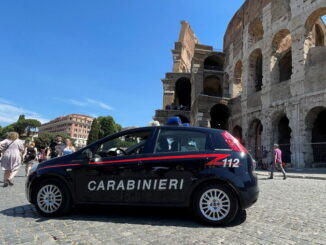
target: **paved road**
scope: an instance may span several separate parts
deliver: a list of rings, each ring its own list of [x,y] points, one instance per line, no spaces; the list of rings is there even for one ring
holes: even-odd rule
[[[15,186],[7,188],[0,188],[0,244],[120,244],[157,244],[197,244],[265,244],[326,244],[326,180],[288,179],[284,181],[280,178],[269,181],[260,176],[260,185],[261,193],[259,201],[240,216],[234,223],[227,227],[215,228],[202,226],[193,221],[190,214],[185,209],[165,208],[145,208],[93,207],[89,208],[83,207],[76,210],[69,216],[63,218],[49,219],[43,218],[37,214],[33,206],[29,205],[25,199],[24,188],[25,177],[21,175],[15,179]]]

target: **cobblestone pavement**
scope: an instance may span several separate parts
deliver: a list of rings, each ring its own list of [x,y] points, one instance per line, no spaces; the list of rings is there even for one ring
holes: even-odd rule
[[[42,217],[37,214],[35,208],[27,202],[24,192],[24,185],[25,177],[20,175],[16,178],[14,187],[0,188],[0,244],[120,244],[157,244],[197,244],[305,244],[326,244],[326,180],[298,179],[288,179],[284,181],[280,178],[268,180],[264,177],[259,177],[261,194],[257,203],[239,216],[235,222],[227,227],[218,228],[202,226],[193,220],[190,213],[186,209],[168,208],[148,208],[112,207],[108,206],[98,207],[81,207],[75,210],[68,216],[62,218],[48,219]]]

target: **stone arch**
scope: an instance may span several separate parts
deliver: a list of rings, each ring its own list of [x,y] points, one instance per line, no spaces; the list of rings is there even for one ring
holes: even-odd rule
[[[315,24],[315,31],[314,29],[315,35],[315,46],[325,46],[325,29],[324,31],[325,25],[323,29],[320,24]]]
[[[272,44],[273,53],[281,53],[289,49],[292,45],[292,41],[290,31],[287,29],[282,29],[276,33],[273,39]]]
[[[206,95],[222,97],[223,95],[223,88],[221,80],[216,76],[209,76],[205,78],[203,84],[203,93]]]
[[[307,32],[310,32],[315,24],[322,16],[326,15],[326,7],[321,7],[323,8],[320,8],[311,13],[311,14],[306,21],[305,26]]]
[[[305,159],[305,163],[306,167],[326,167],[326,130],[325,126],[326,122],[326,107],[322,106],[318,106],[311,109],[307,114],[305,120],[305,142],[304,147]]]
[[[190,121],[186,116],[182,115],[175,115],[175,117],[179,117],[180,118],[182,123],[190,123]]]
[[[271,69],[272,82],[274,83],[286,81],[291,79],[292,71],[292,40],[291,35],[289,30],[283,29],[276,33],[273,40],[272,44],[272,48]]]
[[[249,45],[252,45],[257,42],[263,39],[264,34],[264,30],[262,22],[259,18],[250,23],[249,26],[248,32],[249,34],[249,41],[248,39]]]
[[[248,87],[248,94],[259,91],[262,89],[263,73],[263,58],[261,49],[256,49],[250,54],[249,59],[249,81],[247,85]]]
[[[291,49],[281,56],[281,57],[278,64],[279,74],[279,82],[282,82],[290,80],[292,75],[292,51]]]
[[[213,106],[210,111],[211,120],[210,122],[211,128],[215,128],[219,129],[228,130],[228,123],[230,115],[230,110],[226,105],[222,104],[217,104]]]
[[[284,18],[284,16],[288,16],[291,17],[291,11],[290,0],[272,0],[271,3],[272,23],[282,18]]]
[[[217,55],[209,55],[204,61],[204,69],[208,70],[223,71],[223,66],[224,62],[223,58]]]
[[[275,113],[272,121],[272,127],[273,135],[272,140],[273,138],[273,144],[275,143],[279,144],[280,148],[282,151],[282,159],[287,163],[291,163],[291,138],[292,130],[290,127],[290,122],[285,112],[281,111],[279,111]]]
[[[311,13],[311,14],[307,19],[305,24],[306,32],[305,49],[305,53],[308,53],[309,48],[317,46],[326,46],[326,42],[325,38],[326,34],[326,27],[324,22],[321,18],[326,15],[326,7],[324,7],[318,9]]]
[[[237,126],[233,127],[232,131],[232,135],[239,140],[239,142],[243,144],[244,143],[243,140],[242,127],[238,125],[235,125]]]
[[[248,132],[248,148],[253,156],[256,160],[262,160],[262,138],[263,126],[260,120],[256,118],[250,122]]]
[[[191,84],[189,79],[187,78],[181,78],[177,80],[175,86],[175,92],[174,105],[177,106],[181,106],[189,107],[190,109],[191,101]]]
[[[233,88],[233,97],[235,97],[241,94],[242,92],[243,82],[243,69],[242,62],[240,59],[236,64],[234,70]]]

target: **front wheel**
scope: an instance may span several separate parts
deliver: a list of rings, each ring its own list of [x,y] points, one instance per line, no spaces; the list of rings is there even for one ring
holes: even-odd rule
[[[220,184],[216,183],[217,184],[210,184],[203,187],[196,191],[193,198],[193,203],[192,207],[196,217],[200,222],[211,225],[225,225],[233,221],[238,211],[239,207],[237,198],[234,193],[230,188],[225,185]]]
[[[40,183],[35,189],[34,196],[34,203],[37,210],[39,214],[43,216],[48,217],[60,216],[66,214],[70,210],[71,206],[71,198],[68,190],[64,184],[59,181],[54,179],[45,180]]]

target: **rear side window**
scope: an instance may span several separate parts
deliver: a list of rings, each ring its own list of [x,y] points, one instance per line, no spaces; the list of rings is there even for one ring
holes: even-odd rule
[[[158,139],[157,139],[154,152],[158,153],[163,152],[180,152],[201,151],[206,150],[207,146],[207,136],[205,133],[187,130],[176,130],[162,129],[159,134]]]

